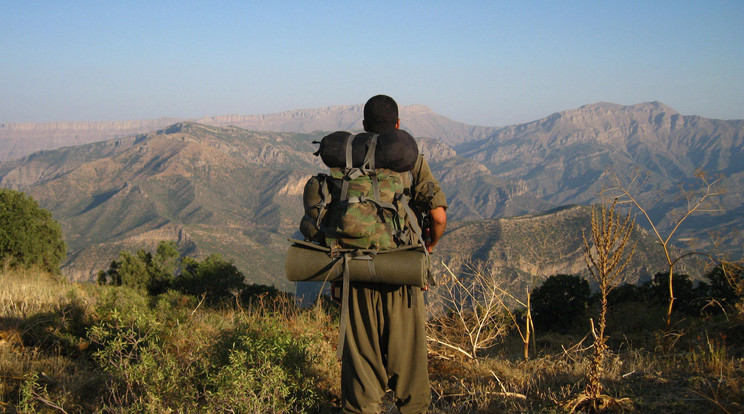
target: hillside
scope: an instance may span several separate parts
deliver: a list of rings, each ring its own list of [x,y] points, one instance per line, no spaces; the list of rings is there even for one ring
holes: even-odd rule
[[[326,170],[315,156],[312,141],[324,136],[325,132],[258,132],[235,127],[220,127],[184,121],[149,133],[100,142],[39,152],[0,165],[0,186],[27,191],[62,223],[70,254],[63,272],[77,280],[88,280],[123,248],[153,247],[160,239],[177,240],[182,252],[198,255],[218,252],[236,263],[253,281],[287,287],[282,275],[286,238],[296,236],[302,186],[309,175]],[[723,246],[740,255],[744,210],[742,156],[744,121],[722,121],[682,115],[658,102],[629,106],[601,103],[559,113],[531,123],[501,128],[481,129],[443,120],[424,106],[405,107],[403,128],[420,121],[419,130],[433,133],[418,135],[420,151],[426,156],[448,197],[450,228],[440,247],[450,257],[474,251],[476,259],[486,260],[504,253],[491,252],[488,247],[470,245],[491,239],[485,234],[468,241],[457,233],[462,222],[473,226],[472,235],[487,227],[497,234],[506,224],[495,219],[535,214],[564,205],[595,203],[598,192],[609,184],[608,168],[627,181],[636,170],[645,177],[636,194],[665,233],[673,218],[686,205],[676,189],[677,184],[695,185],[694,170],[702,167],[709,175],[724,174],[727,193],[719,199],[723,211],[694,215],[678,233],[676,242],[695,237],[699,248],[710,250],[709,233],[713,230],[730,237]],[[274,128],[352,127],[361,117],[361,106],[319,109],[255,117],[215,117],[207,121],[214,123],[237,123]],[[570,247],[567,262],[547,265],[551,271],[583,269],[582,258]],[[513,256],[511,262],[492,262],[521,274],[532,274],[528,258]],[[565,227],[566,234],[555,232],[554,247],[581,234],[579,228]],[[446,134],[453,136],[454,146],[434,137]],[[635,269],[636,278],[657,270],[650,270]],[[556,222],[559,210],[544,216]],[[647,226],[640,216],[637,224]]]
[[[574,205],[558,208],[542,213],[464,223],[450,229],[442,240],[436,255],[437,259],[449,264],[450,269],[456,272],[466,272],[473,266],[484,266],[494,273],[513,281],[512,291],[523,292],[525,287],[536,287],[547,277],[558,274],[579,274],[589,277],[584,258],[583,234],[591,235],[591,207]],[[628,252],[633,244],[637,245],[635,253],[625,272],[625,281],[634,284],[650,281],[654,275],[667,269],[663,253],[656,239],[637,224],[629,242]],[[678,273],[688,273],[695,279],[702,274],[703,263],[699,260],[692,259],[680,262],[676,269]],[[672,253],[678,257],[681,251],[675,248]]]
[[[709,238],[708,233],[713,228],[731,236],[744,226],[744,194],[741,190],[744,182],[744,120],[725,121],[682,115],[658,101],[628,106],[606,103],[600,103],[558,113],[530,123],[501,128],[486,139],[469,141],[454,147],[459,155],[483,164],[497,178],[507,182],[524,181],[526,189],[545,201],[556,205],[593,203],[599,191],[609,186],[610,171],[616,173],[628,184],[635,176],[642,185],[635,194],[649,210],[653,220],[663,228],[670,226],[675,209],[685,208],[686,204],[677,187],[681,184],[690,189],[700,188],[701,184],[694,174],[699,169],[712,178],[723,176],[727,194],[719,199],[720,204],[711,207],[722,210],[704,218],[696,217],[680,230],[705,241]],[[741,246],[741,238],[729,241],[729,246]]]
[[[529,188],[539,196],[557,204],[582,203],[592,200],[598,187],[585,177],[589,175],[601,176],[607,166],[627,175],[637,167],[645,169],[654,177],[666,179],[692,178],[694,170],[701,169],[712,174],[721,172],[732,178],[741,179],[744,164],[736,161],[742,159],[744,147],[744,120],[728,121],[708,119],[695,116],[683,116],[659,101],[628,106],[606,103],[600,103],[558,113],[530,123],[501,128],[484,140],[473,140],[454,147],[460,155],[484,163],[496,176],[506,180],[529,179]],[[666,189],[677,183],[656,183],[659,189]]]
[[[0,186],[27,191],[62,224],[69,252],[62,272],[75,280],[90,280],[124,249],[154,248],[159,240],[175,240],[182,252],[199,256],[216,252],[231,260],[254,282],[291,288],[282,275],[288,237],[296,237],[301,211],[301,195],[305,182],[310,175],[326,169],[312,153],[317,149],[311,142],[320,138],[322,134],[272,133],[253,132],[235,127],[215,127],[191,123],[179,123],[157,132],[109,141],[40,152],[0,166]],[[521,188],[494,179],[484,166],[456,155],[449,146],[433,139],[422,139],[420,144],[453,202],[451,220],[488,218],[509,214],[522,214],[546,205]],[[473,187],[460,184],[465,176]]]
[[[217,252],[234,261],[255,281],[272,284],[277,283],[276,271],[283,263],[286,236],[293,232],[301,209],[299,199],[305,179],[320,166],[312,155],[311,141],[318,137],[299,134],[256,133],[236,128],[217,128],[188,123],[180,123],[152,134],[76,147],[38,153],[23,162],[4,166],[1,186],[25,190],[60,221],[69,247],[69,260],[63,271],[74,279],[88,279],[125,248],[153,247],[161,239],[177,240],[182,250],[198,255]]]

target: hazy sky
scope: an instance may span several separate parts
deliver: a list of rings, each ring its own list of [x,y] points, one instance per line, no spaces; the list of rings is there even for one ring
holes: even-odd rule
[[[186,118],[230,114],[263,114],[298,109],[362,103],[379,92],[391,95],[402,105],[425,104],[440,114],[464,123],[497,126],[531,121],[561,111],[602,100],[628,105],[657,99],[683,113],[722,119],[744,119],[744,1],[487,1],[207,1],[64,1],[2,0],[0,8],[0,122],[95,121],[169,117]]]

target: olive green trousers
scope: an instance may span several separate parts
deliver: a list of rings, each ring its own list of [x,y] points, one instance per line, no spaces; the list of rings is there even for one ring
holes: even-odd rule
[[[388,387],[395,392],[396,403],[401,413],[422,413],[426,411],[431,399],[427,365],[427,344],[425,328],[426,312],[422,289],[413,287],[365,283],[351,283],[348,300],[349,318],[342,355],[342,388],[343,410],[347,413],[381,413],[380,402]]]

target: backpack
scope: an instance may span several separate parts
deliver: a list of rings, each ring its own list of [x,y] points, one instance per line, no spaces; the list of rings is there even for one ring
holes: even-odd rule
[[[309,179],[303,191],[303,201],[305,212],[300,224],[300,230],[306,239],[334,249],[362,249],[385,250],[419,244],[423,245],[418,217],[410,206],[412,181],[411,169],[418,155],[417,149],[406,157],[414,161],[400,160],[399,165],[404,164],[408,170],[399,172],[391,168],[376,168],[376,158],[381,154],[378,144],[379,133],[368,137],[346,133],[342,147],[345,155],[343,167],[332,166],[329,174],[319,174]],[[364,144],[366,148],[363,161],[355,165],[353,152]],[[337,133],[324,137],[332,144],[340,139]],[[321,141],[321,147],[315,155],[322,153],[325,142]],[[412,136],[405,134],[415,146]],[[338,151],[338,144],[330,146]],[[324,155],[324,161],[332,157]]]

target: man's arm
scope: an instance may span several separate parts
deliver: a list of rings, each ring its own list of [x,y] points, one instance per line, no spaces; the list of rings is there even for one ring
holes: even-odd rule
[[[447,218],[446,211],[445,207],[438,207],[434,209],[429,211],[429,216],[431,221],[431,225],[430,240],[426,241],[426,245],[427,251],[431,253],[434,247],[438,242],[438,241],[443,234],[445,230]]]

